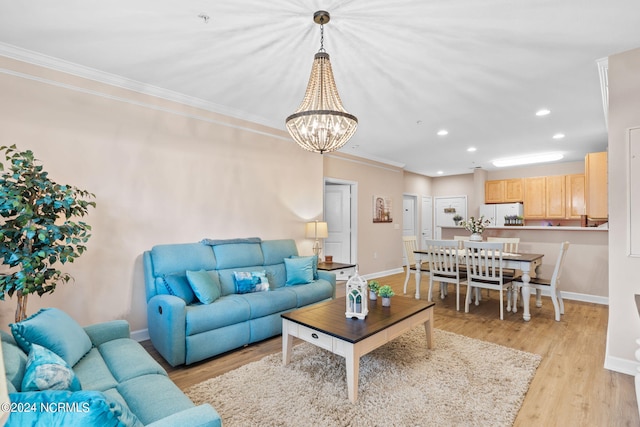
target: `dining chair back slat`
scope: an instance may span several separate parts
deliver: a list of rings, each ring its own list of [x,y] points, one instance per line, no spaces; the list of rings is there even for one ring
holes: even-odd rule
[[[456,286],[456,308],[459,312],[460,306],[460,285],[466,278],[466,272],[460,270],[460,254],[458,248],[458,242],[454,240],[428,240],[425,241],[430,267],[430,275],[428,299],[432,301],[433,282],[439,282],[441,299],[444,299],[447,294],[447,288],[449,282]]]
[[[471,301],[472,289],[476,288],[476,305],[479,305],[479,289],[482,288],[500,291],[500,320],[504,319],[504,291],[507,290],[507,297],[508,311],[510,308],[510,296],[511,282],[512,278],[503,274],[503,243],[499,242],[480,242],[464,241],[466,265],[467,267],[468,288],[465,303],[465,312],[469,312],[469,306]]]

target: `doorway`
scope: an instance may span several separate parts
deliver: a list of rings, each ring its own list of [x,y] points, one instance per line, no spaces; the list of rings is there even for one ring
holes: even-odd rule
[[[327,223],[328,233],[328,238],[325,239],[323,252],[324,254],[333,256],[334,262],[353,264],[357,264],[357,202],[357,183],[353,182],[326,178],[324,184],[324,219]]]

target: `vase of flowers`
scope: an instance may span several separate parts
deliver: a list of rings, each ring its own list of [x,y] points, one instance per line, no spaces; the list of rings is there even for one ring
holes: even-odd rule
[[[484,216],[480,216],[479,218],[472,217],[465,221],[461,221],[461,226],[467,230],[472,233],[469,240],[474,241],[482,241],[482,233],[486,227],[490,224],[490,220],[484,218]]]

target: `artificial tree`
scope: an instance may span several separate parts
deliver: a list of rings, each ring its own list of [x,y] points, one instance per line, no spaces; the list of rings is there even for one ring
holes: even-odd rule
[[[78,219],[88,214],[89,207],[95,207],[95,195],[72,186],[58,184],[51,180],[39,161],[35,159],[32,150],[20,151],[14,145],[0,147],[6,161],[6,167],[0,160],[0,254],[2,262],[10,268],[0,274],[0,301],[8,294],[10,298],[16,293],[17,303],[15,322],[21,321],[27,317],[27,299],[30,294],[36,293],[40,296],[54,291],[58,283],[67,283],[73,278],[58,268],[60,263],[72,262],[86,250],[84,244],[89,240],[91,227]]]

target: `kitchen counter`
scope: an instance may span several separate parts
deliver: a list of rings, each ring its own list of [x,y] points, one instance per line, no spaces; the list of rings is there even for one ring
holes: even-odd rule
[[[487,227],[486,230],[533,230],[556,231],[608,231],[608,227],[587,227],[565,226],[502,226],[500,227]],[[461,231],[465,233],[469,233],[463,227],[459,226],[446,226],[442,229],[452,229]]]

